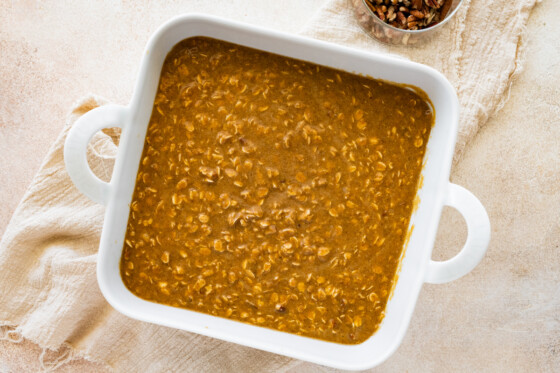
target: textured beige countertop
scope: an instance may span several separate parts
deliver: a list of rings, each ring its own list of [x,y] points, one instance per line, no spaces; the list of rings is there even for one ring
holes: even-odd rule
[[[424,371],[497,372],[558,371],[560,364],[560,26],[556,19],[560,11],[560,1],[546,0],[536,7],[529,21],[523,71],[511,89],[509,101],[499,113],[495,114],[468,147],[461,161],[453,168],[451,180],[473,191],[487,208],[492,225],[492,241],[485,259],[472,273],[448,285],[424,285],[404,343],[393,356],[376,370],[380,372]],[[208,7],[204,1],[192,1],[187,5],[174,2],[162,5],[123,2],[109,5],[104,2],[41,2],[0,0],[0,179],[0,234],[4,231],[9,219],[51,144],[64,124],[65,115],[75,100],[91,91],[118,103],[126,103],[130,98],[142,51],[148,37],[169,15]],[[212,13],[228,17],[233,6],[243,10],[240,20],[296,33],[320,4],[321,0],[256,1],[252,3],[232,0],[215,2]],[[39,370],[40,347],[26,341],[16,344],[0,340],[0,373]],[[449,209],[444,211],[434,255],[437,260],[451,257],[465,239],[466,229],[459,214]],[[58,370],[64,372],[104,372],[101,366],[82,360],[75,360]],[[297,371],[318,372],[324,368],[305,363]]]

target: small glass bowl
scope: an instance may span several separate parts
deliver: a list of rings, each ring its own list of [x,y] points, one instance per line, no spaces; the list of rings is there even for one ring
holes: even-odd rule
[[[405,30],[396,28],[382,21],[366,4],[366,0],[349,0],[349,3],[361,28],[369,35],[375,39],[384,43],[398,45],[413,45],[428,40],[450,20],[454,16],[463,0],[453,0],[449,10],[445,18],[436,25],[420,30]]]

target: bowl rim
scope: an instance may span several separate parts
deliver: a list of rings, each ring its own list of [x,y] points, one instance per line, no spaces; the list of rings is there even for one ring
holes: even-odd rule
[[[413,35],[416,34],[421,34],[437,30],[446,24],[450,20],[452,19],[462,4],[464,0],[458,0],[458,3],[454,10],[446,16],[443,21],[440,22],[433,26],[428,27],[420,30],[410,30],[400,29],[393,26],[381,20],[371,9],[366,3],[369,0],[361,0],[368,13],[379,23],[383,26],[395,31]],[[452,1],[454,0],[447,0]]]

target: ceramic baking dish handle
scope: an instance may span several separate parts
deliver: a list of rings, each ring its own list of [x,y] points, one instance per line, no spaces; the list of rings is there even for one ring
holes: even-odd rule
[[[117,105],[106,105],[93,109],[85,114],[77,120],[70,130],[66,139],[64,149],[64,158],[68,174],[73,182],[80,191],[92,200],[103,205],[107,204],[110,192],[110,183],[105,182],[96,177],[91,170],[88,164],[86,156],[86,150],[89,142],[95,133],[104,128],[114,127],[118,127],[122,128],[125,122],[128,111],[126,107]]]
[[[449,282],[457,279],[465,275],[475,268],[485,254],[489,244],[491,232],[489,219],[486,210],[477,198],[470,192],[464,188],[455,184],[450,183],[447,196],[445,201],[445,205],[455,208],[462,214],[467,224],[468,234],[466,242],[462,250],[454,257],[446,261],[441,262],[430,260],[427,273],[426,282],[437,284]]]

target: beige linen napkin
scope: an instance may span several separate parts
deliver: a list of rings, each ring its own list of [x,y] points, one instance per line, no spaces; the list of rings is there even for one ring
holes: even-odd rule
[[[132,320],[118,313],[107,304],[98,288],[95,275],[96,259],[104,208],[90,201],[75,188],[64,169],[63,146],[67,132],[80,115],[106,102],[94,96],[79,101],[69,115],[66,125],[51,149],[17,209],[0,242],[0,338],[19,342],[22,336],[46,349],[57,350],[59,356],[43,364],[48,369],[54,369],[76,355],[108,365],[118,371],[154,372],[159,371],[282,371],[296,368],[300,362],[287,358],[181,331]],[[453,21],[428,44],[412,48],[387,46],[374,42],[359,29],[348,7],[347,0],[333,0],[327,2],[304,30],[306,35],[369,50],[397,54],[435,67],[447,76],[458,91],[462,110],[458,151],[462,150],[465,144],[502,102],[513,75],[519,68],[519,50],[521,33],[535,0],[497,0],[492,3],[493,9],[501,9],[499,17],[488,18],[486,10],[489,4],[483,0],[466,0]],[[88,150],[89,163],[96,174],[108,180],[116,151],[118,134],[109,129],[93,137]]]

